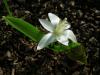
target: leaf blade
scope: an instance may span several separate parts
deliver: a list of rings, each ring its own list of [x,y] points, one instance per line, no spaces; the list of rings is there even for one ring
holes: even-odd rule
[[[40,39],[43,35],[43,33],[38,30],[40,29],[38,29],[31,24],[21,19],[9,16],[5,17],[4,16],[5,21],[7,21],[10,26],[11,24],[11,26],[24,34],[34,41],[39,41]]]

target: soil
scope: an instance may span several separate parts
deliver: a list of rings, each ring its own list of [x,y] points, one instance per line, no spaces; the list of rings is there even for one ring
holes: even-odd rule
[[[46,15],[50,12],[51,12],[57,15],[61,18],[63,19],[63,18],[67,17],[68,21],[71,25],[71,28],[74,32],[77,38],[78,42],[81,42],[79,43],[83,44],[87,51],[87,58],[88,64],[81,64],[73,60],[69,59],[65,53],[64,52],[60,53],[56,53],[46,48],[41,50],[42,51],[36,51],[36,45],[27,37],[15,29],[8,25],[6,25],[4,21],[1,20],[2,16],[6,16],[8,13],[2,1],[3,0],[0,0],[0,75],[100,75],[100,66],[99,62],[100,58],[100,40],[99,42],[100,34],[100,20],[99,22],[100,16],[100,0],[9,0],[8,3],[14,15],[15,16],[21,18],[34,25],[38,26],[43,30],[38,20],[40,18],[45,18],[49,17]]]

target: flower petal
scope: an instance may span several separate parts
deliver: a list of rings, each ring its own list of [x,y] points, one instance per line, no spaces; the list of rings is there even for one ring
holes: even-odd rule
[[[74,42],[77,42],[76,37],[72,31],[70,30],[66,30],[67,36],[68,38]]]
[[[69,23],[67,23],[65,29],[69,29],[71,26]]]
[[[64,45],[67,45],[68,46],[69,41],[68,40],[67,33],[64,32],[63,35],[62,35],[58,37],[57,36],[57,41],[58,41]]]
[[[53,33],[49,33],[45,35],[44,36],[40,41],[37,47],[37,50],[39,50],[45,47],[56,40],[55,37],[51,34]]]
[[[39,19],[40,22],[43,27],[47,30],[51,32],[54,30],[54,26],[47,20],[43,19]]]
[[[49,18],[52,24],[56,26],[59,22],[60,20],[60,18],[54,14],[50,13],[48,13]]]

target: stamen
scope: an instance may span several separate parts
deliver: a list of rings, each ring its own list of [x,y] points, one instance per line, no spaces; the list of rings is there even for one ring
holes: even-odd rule
[[[66,22],[67,18],[63,19],[65,20],[61,20],[57,26],[54,31],[54,34],[57,35],[57,36],[62,34],[65,29],[67,21]]]

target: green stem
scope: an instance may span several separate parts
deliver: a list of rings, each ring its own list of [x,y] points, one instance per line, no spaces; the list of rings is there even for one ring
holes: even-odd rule
[[[9,5],[7,4],[7,0],[3,0],[4,3],[7,10],[9,14],[9,16],[12,16],[12,13],[9,8]]]

